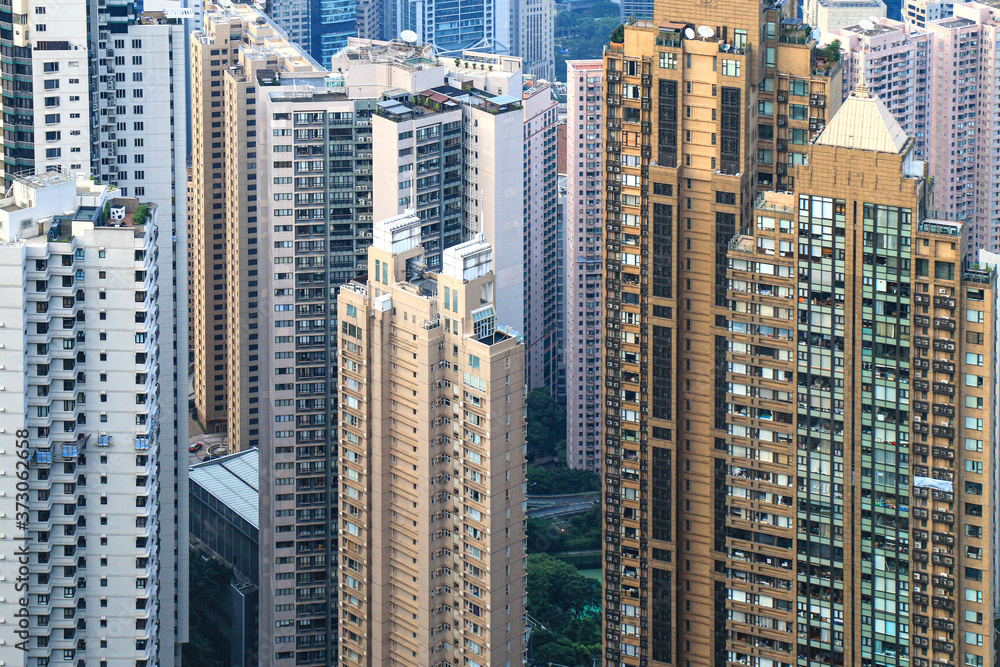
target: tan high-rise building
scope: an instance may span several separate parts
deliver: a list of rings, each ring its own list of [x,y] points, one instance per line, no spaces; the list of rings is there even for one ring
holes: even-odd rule
[[[832,117],[827,115],[838,99],[839,64],[825,62],[803,30],[781,20],[781,6],[671,2],[658,5],[656,27],[628,26],[605,53],[608,168],[606,177],[604,369],[605,665],[936,666],[993,664],[994,542],[996,431],[995,272],[965,266],[961,224],[925,220],[926,168],[912,156],[914,144],[879,100],[860,88]]]
[[[338,299],[340,384],[339,587],[340,665],[429,667],[443,664],[494,667],[522,664],[524,647],[525,546],[524,483],[525,375],[523,342],[497,328],[494,299],[496,289],[492,246],[480,238],[444,250],[441,273],[424,273],[420,218],[405,214],[376,223],[367,280],[345,284]]]
[[[392,216],[412,207],[422,222],[426,267],[438,271],[444,248],[461,243],[475,229],[503,246],[493,257],[498,282],[516,281],[517,287],[498,295],[497,318],[521,332],[523,264],[522,227],[525,140],[520,59],[477,53],[438,59],[430,46],[353,39],[327,69],[314,62],[252,5],[219,5],[208,5],[203,30],[192,35],[194,70],[192,201],[192,292],[197,411],[210,430],[226,430],[233,451],[259,446],[261,456],[260,656],[273,665],[328,665],[337,663],[336,575],[337,461],[337,293],[340,285],[369,273],[367,250],[372,240],[372,218],[384,206]],[[518,321],[506,322],[505,311]]]

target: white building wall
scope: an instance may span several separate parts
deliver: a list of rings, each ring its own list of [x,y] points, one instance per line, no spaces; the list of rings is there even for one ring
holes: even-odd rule
[[[18,527],[16,481],[10,507],[0,509],[0,534],[25,537],[30,549],[27,597],[3,590],[19,576],[15,540],[5,540],[0,547],[0,597],[26,602],[31,639],[24,654],[18,648],[17,621],[6,613],[0,620],[0,661],[31,666],[56,662],[173,664],[172,593],[162,582],[173,575],[174,557],[163,537],[163,498],[161,447],[170,447],[172,429],[171,366],[162,362],[173,346],[174,311],[161,298],[169,296],[171,251],[156,244],[167,236],[158,231],[155,208],[145,227],[95,227],[91,221],[62,222],[59,234],[47,239],[48,224],[41,224],[54,207],[72,216],[81,203],[103,210],[106,188],[55,176],[56,185],[35,190],[41,206],[31,208],[28,200],[5,200],[0,229],[0,268],[7,279],[0,286],[4,305],[0,313],[0,387],[4,409],[0,413],[0,430],[12,434],[9,446],[0,446],[0,455],[13,475],[23,450],[30,459],[29,491],[19,500],[28,504],[27,526]],[[12,435],[27,427],[27,444],[19,449]],[[77,198],[78,185],[86,194]]]

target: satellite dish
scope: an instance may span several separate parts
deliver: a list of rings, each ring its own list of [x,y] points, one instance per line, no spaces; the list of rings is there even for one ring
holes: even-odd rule
[[[693,29],[689,27],[684,30],[684,34],[687,39],[692,39],[695,37],[695,33]]]
[[[874,25],[872,21],[862,19],[864,20],[860,20],[858,24],[861,29],[865,31],[870,31],[874,29]]]
[[[709,26],[700,26],[697,31],[699,35],[703,38],[709,38],[713,37],[715,33],[713,28]]]
[[[400,33],[400,38],[403,42],[411,44],[415,43],[418,39],[418,36],[416,32],[412,30],[405,30]]]

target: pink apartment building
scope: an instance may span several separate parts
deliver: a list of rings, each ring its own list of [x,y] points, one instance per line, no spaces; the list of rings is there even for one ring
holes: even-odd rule
[[[930,36],[928,32],[896,20],[881,18],[875,24],[857,25],[823,32],[822,42],[829,43],[839,39],[844,63],[843,72],[844,99],[862,82],[867,84],[870,91],[881,99],[907,134],[915,139],[913,154],[917,160],[926,160],[926,142],[928,130],[930,67]]]
[[[567,462],[570,467],[601,471],[601,307],[603,199],[602,192],[603,142],[602,137],[603,65],[601,60],[567,61],[567,84],[566,249],[566,384],[567,406]]]
[[[971,254],[978,248],[986,248],[993,252],[1000,250],[1000,113],[998,105],[997,78],[1000,74],[997,58],[998,20],[1000,16],[1000,2],[974,2],[954,5],[954,16],[926,23],[932,39],[932,67],[928,137],[929,172],[934,181],[932,205],[936,216],[952,220],[968,221]]]

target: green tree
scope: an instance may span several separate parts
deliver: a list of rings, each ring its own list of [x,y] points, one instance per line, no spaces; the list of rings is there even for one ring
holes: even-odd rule
[[[601,588],[599,582],[583,575],[573,566],[546,554],[533,554],[528,556],[527,571],[527,610],[532,617],[553,631],[561,632],[567,627],[572,617],[582,618],[599,612],[601,603]]]
[[[620,24],[619,6],[611,2],[601,1],[583,9],[575,7],[565,11],[557,12],[555,20],[555,50],[556,78],[560,81],[566,81],[566,61],[574,59],[593,59],[602,57],[604,47],[615,30]]]
[[[545,554],[533,554],[528,557],[527,573],[528,585],[527,612],[546,628],[532,632],[530,665],[543,666],[550,662],[575,667],[589,667],[601,653],[601,632],[599,619],[601,599],[600,583],[595,580],[585,577],[571,565]]]
[[[535,388],[530,391],[527,397],[527,447],[529,460],[555,456],[565,458],[566,412],[551,396],[545,388]]]
[[[528,466],[527,471],[527,494],[532,495],[552,495],[591,492],[601,490],[601,481],[599,475],[588,470],[562,468],[548,469],[541,466]]]

